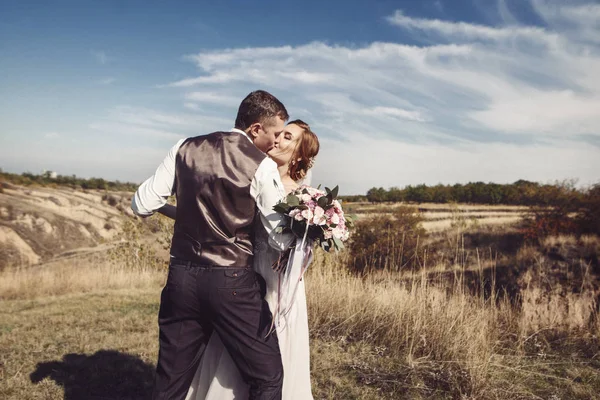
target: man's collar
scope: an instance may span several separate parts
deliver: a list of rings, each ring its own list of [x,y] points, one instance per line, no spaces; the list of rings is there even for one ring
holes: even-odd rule
[[[230,132],[234,132],[239,133],[243,135],[248,138],[248,141],[249,139],[252,143],[252,141],[246,132],[245,132],[241,130],[236,128],[232,128]]]

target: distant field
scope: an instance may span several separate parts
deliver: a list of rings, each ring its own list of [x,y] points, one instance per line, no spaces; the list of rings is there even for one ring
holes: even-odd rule
[[[404,203],[382,204],[358,203],[348,203],[344,205],[348,211],[355,214],[360,218],[367,218],[371,216],[382,214],[391,213],[400,207],[405,206],[414,208],[420,212],[425,220],[422,225],[428,232],[440,232],[450,228],[459,221],[463,221],[466,224],[476,224],[480,226],[503,225],[513,224],[519,222],[528,211],[528,206],[492,205],[454,204],[444,204],[426,203],[416,204]]]

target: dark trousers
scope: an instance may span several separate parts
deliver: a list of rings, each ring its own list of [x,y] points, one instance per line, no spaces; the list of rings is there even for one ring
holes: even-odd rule
[[[261,294],[259,282],[262,278],[250,268],[209,267],[196,265],[172,258],[167,281],[162,293],[159,315],[159,353],[153,399],[184,399],[192,381],[211,334],[216,331],[250,388],[250,399],[282,399],[283,369],[279,347],[275,331],[267,336],[271,323],[271,315],[268,305]]]

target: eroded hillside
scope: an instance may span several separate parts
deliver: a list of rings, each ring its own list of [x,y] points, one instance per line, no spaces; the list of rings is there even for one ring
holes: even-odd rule
[[[93,247],[111,242],[115,240],[125,219],[133,216],[129,207],[132,193],[75,190],[67,188],[24,187],[5,184],[0,195],[0,269],[8,265],[16,266],[37,264],[82,248]]]

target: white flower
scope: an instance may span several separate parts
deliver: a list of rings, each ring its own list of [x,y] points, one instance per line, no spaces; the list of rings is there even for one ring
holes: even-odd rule
[[[331,218],[331,223],[338,225],[340,221],[340,219],[338,215],[339,214],[333,214]]]
[[[302,213],[301,215],[301,210],[296,208],[291,211],[290,210],[289,216],[293,218],[297,221],[301,221],[303,218]]]
[[[340,202],[336,199],[334,201],[333,199],[333,204],[336,210],[342,210]]]
[[[303,218],[307,220],[308,221],[312,220],[313,216],[314,216],[313,213],[310,209],[306,209],[308,210],[303,210],[301,214]]]
[[[314,216],[319,218],[323,217],[325,213],[324,209],[319,206],[316,206],[314,210]]]
[[[305,203],[308,203],[312,198],[310,194],[302,194],[301,197],[301,201]]]
[[[347,240],[349,237],[349,232],[346,228],[341,225],[337,225],[333,230],[333,235],[339,239],[343,241]]]

